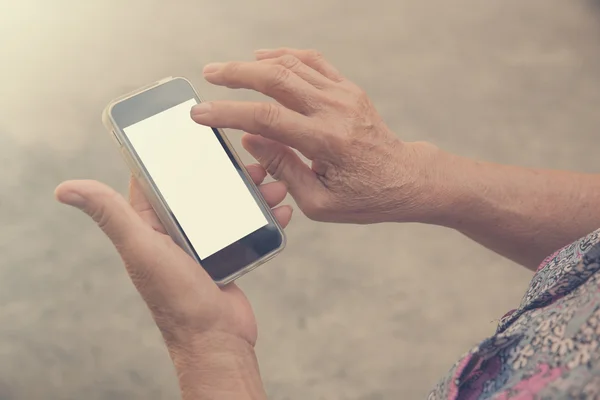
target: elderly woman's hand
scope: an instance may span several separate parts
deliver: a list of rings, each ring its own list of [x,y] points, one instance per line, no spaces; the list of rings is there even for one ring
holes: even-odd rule
[[[220,289],[202,268],[167,236],[164,228],[136,181],[131,180],[130,203],[110,188],[96,181],[71,181],[61,184],[56,191],[57,199],[63,203],[79,208],[93,218],[117,249],[135,286],[148,306],[157,325],[162,333],[178,374],[183,399],[256,399],[265,397],[254,353],[257,331],[256,323],[250,304],[240,289],[234,283]],[[281,225],[285,227],[291,219],[292,211],[290,206],[277,206],[286,195],[286,188],[282,183],[274,182],[261,185],[259,189]],[[260,165],[251,165],[247,169],[255,184],[260,185],[267,173]]]
[[[250,133],[243,137],[243,145],[269,172],[274,178],[285,182],[299,207],[309,218],[322,221],[364,223],[392,221],[423,221],[435,211],[436,205],[425,188],[431,175],[429,161],[436,152],[435,147],[422,143],[404,143],[388,128],[363,90],[345,78],[318,53],[304,50],[281,49],[258,51],[256,62],[234,62],[207,65],[204,71],[205,78],[213,84],[255,90],[273,98],[279,103],[220,101],[207,102],[193,108],[192,117],[197,123],[215,127],[240,129]],[[309,167],[292,149],[296,149],[310,161]]]

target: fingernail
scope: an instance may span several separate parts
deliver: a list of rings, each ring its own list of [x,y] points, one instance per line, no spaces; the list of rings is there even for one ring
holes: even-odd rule
[[[203,70],[204,75],[205,74],[208,74],[216,72],[223,66],[223,63],[212,63],[207,65],[206,65]]]
[[[191,112],[192,115],[199,115],[208,113],[211,109],[212,108],[211,103],[207,102],[203,102],[196,105],[192,107]]]
[[[79,208],[83,208],[85,205],[86,201],[84,197],[83,198],[80,194],[70,191],[72,192],[67,192],[60,195],[58,199],[61,203],[75,207]]]

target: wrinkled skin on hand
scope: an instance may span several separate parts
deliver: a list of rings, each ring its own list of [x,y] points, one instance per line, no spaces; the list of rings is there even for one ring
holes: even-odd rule
[[[201,124],[215,127],[241,129],[249,133],[243,137],[243,145],[274,178],[284,182],[301,210],[311,219],[332,222],[365,223],[416,219],[415,210],[419,204],[419,184],[426,178],[428,145],[404,143],[388,128],[363,90],[345,78],[317,52],[308,50],[281,49],[258,51],[255,62],[234,62],[207,65],[204,72],[205,79],[214,84],[234,88],[253,89],[270,97],[278,102],[249,102],[217,101],[205,103],[192,109],[192,119]],[[294,150],[298,150],[309,162],[308,166]]]
[[[126,201],[121,195],[105,185],[95,181],[69,181],[62,184],[55,191],[59,201],[81,209],[95,221],[113,243],[123,260],[130,278],[146,303],[174,358],[180,359],[175,353],[192,353],[192,348],[209,337],[209,342],[221,343],[225,340],[233,339],[241,341],[253,347],[257,338],[256,322],[250,304],[240,289],[234,283],[220,289],[202,268],[180,248],[170,238],[136,181],[132,178],[130,186],[130,202]],[[281,182],[271,182],[258,187],[270,207],[276,207],[285,197],[288,191]],[[290,205],[273,208],[273,213],[283,227],[289,223],[292,213]],[[259,186],[268,173],[259,165],[250,165],[247,169],[254,182]]]

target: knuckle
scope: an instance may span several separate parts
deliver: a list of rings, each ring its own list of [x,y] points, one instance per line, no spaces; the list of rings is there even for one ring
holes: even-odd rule
[[[336,93],[337,94],[331,94],[324,96],[324,101],[328,107],[322,112],[328,112],[330,108],[336,111],[336,112],[343,111],[348,108],[350,103],[349,96],[347,96],[345,92],[340,94]]]
[[[356,87],[351,93],[349,97],[350,98],[353,105],[358,106],[362,106],[366,105],[369,101],[368,94],[367,96],[366,92],[361,88]]]
[[[266,160],[265,164],[265,168],[274,179],[279,180],[283,178],[284,174],[284,170],[289,153],[285,152],[276,152],[270,159]]]
[[[358,87],[346,93],[344,99],[341,103],[342,107],[344,108],[352,114],[360,115],[368,111],[371,107],[371,103],[369,97],[363,89]]]
[[[285,85],[289,80],[292,73],[289,69],[281,65],[275,65],[274,69],[270,79],[267,85],[267,89],[271,90],[275,90]]]
[[[240,68],[240,62],[228,62],[222,69],[225,74],[229,75],[238,73]]]
[[[111,216],[106,210],[105,206],[101,205],[92,212],[91,217],[95,221],[102,231],[106,232],[109,230],[111,223]]]
[[[277,62],[286,68],[291,70],[297,67],[301,62],[298,58],[293,55],[289,54],[287,54],[278,58]]]
[[[112,219],[110,214],[106,212],[101,211],[99,214],[97,222],[98,226],[105,232],[109,230],[112,223],[111,222]]]
[[[105,233],[109,233],[110,228],[112,224],[112,214],[107,210],[107,205],[115,201],[120,195],[116,191],[112,190],[105,194],[98,196],[97,200],[97,204],[95,208],[90,212],[90,216]]]
[[[280,110],[278,106],[274,104],[270,103],[263,103],[254,108],[254,120],[259,130],[271,128],[273,126],[277,126],[280,116]]]

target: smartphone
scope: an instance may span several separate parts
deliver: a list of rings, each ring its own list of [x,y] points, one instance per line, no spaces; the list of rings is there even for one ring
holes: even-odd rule
[[[118,146],[126,162],[171,238],[203,268],[217,284],[224,285],[243,275],[281,252],[285,246],[285,234],[244,167],[222,130],[199,125],[192,120],[190,115],[191,107],[202,101],[189,81],[180,77],[169,77],[125,95],[111,102],[104,110],[103,121]]]

